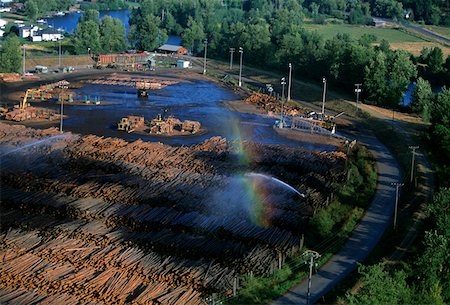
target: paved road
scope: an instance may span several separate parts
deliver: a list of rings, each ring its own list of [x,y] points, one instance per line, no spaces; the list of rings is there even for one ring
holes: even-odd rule
[[[406,22],[396,21],[390,19],[382,18],[377,18],[379,17],[373,19],[383,20],[381,21],[383,21],[397,24],[413,30],[425,35],[439,40],[447,44],[450,44],[450,39],[444,36],[438,34],[422,27],[411,24]]]
[[[368,135],[356,137],[359,141],[369,146],[370,149],[377,161],[378,176],[378,184],[376,193],[372,203],[362,220],[340,252],[333,256],[312,278],[311,298],[310,303],[315,303],[324,295],[332,289],[336,284],[357,267],[357,262],[362,262],[367,255],[371,252],[380,239],[386,228],[390,225],[394,207],[395,196],[393,188],[390,184],[400,180],[400,172],[398,164],[387,148],[383,145],[373,136]],[[306,304],[307,279],[300,284],[290,289],[288,293],[271,303],[273,305]]]

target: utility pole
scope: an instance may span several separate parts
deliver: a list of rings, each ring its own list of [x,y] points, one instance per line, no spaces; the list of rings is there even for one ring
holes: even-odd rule
[[[25,75],[26,69],[26,48],[25,50],[26,44],[24,44],[23,47],[23,75]]]
[[[397,182],[396,182],[392,182],[391,185],[396,187],[396,198],[395,202],[394,217],[394,222],[393,226],[394,230],[396,229],[397,219],[398,202],[399,198],[399,188],[405,184]]]
[[[281,77],[282,93],[282,100],[281,117],[280,128],[283,128],[284,122],[283,111],[284,113],[284,102],[285,102],[284,98],[284,94],[286,82],[286,80],[284,76],[282,79]]]
[[[239,79],[238,86],[241,87],[242,83],[242,71],[243,55],[243,48],[241,47],[239,47],[240,58],[240,62]]]
[[[235,48],[231,48],[229,49],[230,51],[230,70],[232,70],[233,64],[233,55],[235,51]]]
[[[418,147],[420,146],[409,146],[409,147],[412,151],[412,162],[411,166],[410,181],[411,185],[413,183],[414,173],[414,165],[415,161],[416,149],[420,148]]]
[[[62,54],[61,49],[61,39],[59,39],[59,68],[61,68],[61,52]]]
[[[322,119],[324,119],[325,115],[324,111],[325,107],[326,93],[327,81],[325,77],[324,76],[322,80],[324,85],[323,86],[322,106]]]
[[[293,64],[289,63],[289,75],[288,92],[287,101],[289,102],[291,98],[291,90],[292,74],[292,65]]]
[[[309,274],[308,281],[307,300],[306,298],[307,303],[305,304],[309,305],[310,303],[311,286],[312,282],[312,276],[313,266],[315,265],[314,261],[320,257],[319,253],[310,250],[306,250],[302,255],[308,259],[308,261],[304,263],[309,264]]]
[[[61,102],[60,117],[60,133],[63,133],[63,109],[64,99],[64,95],[62,94]],[[65,89],[69,88],[65,85],[60,85],[61,92],[60,94],[64,92],[64,88]]]
[[[356,90],[355,88],[356,96],[356,109],[358,112],[359,108],[359,95],[362,91],[363,90],[359,87],[363,85],[361,84],[355,84]]]
[[[206,64],[207,50],[207,46],[208,42],[206,38],[204,41],[205,46],[204,53],[204,63],[203,74],[206,74]]]

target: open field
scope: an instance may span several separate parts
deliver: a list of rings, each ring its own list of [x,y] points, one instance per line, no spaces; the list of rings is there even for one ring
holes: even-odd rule
[[[438,47],[442,49],[445,58],[450,55],[450,48],[436,43],[430,42],[404,42],[402,43],[391,43],[390,45],[392,49],[401,49],[411,53],[412,54],[416,56],[420,55],[423,48],[433,48],[437,46]]]
[[[326,39],[330,39],[338,34],[338,33],[350,35],[355,40],[360,38],[364,34],[371,34],[376,36],[379,41],[383,39],[387,40],[390,43],[420,42],[425,42],[425,40],[395,28],[380,28],[365,26],[354,25],[344,24],[329,24],[325,25],[311,24],[305,24],[305,28],[309,30],[315,31],[320,34]]]

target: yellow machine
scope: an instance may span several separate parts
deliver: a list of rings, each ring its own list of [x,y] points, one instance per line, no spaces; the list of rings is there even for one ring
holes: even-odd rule
[[[25,109],[30,105],[27,102],[28,97],[29,93],[33,90],[32,89],[28,89],[25,94],[23,100],[20,102],[19,107],[21,109]]]

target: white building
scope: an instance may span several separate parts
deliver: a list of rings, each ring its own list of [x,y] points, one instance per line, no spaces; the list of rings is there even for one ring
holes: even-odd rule
[[[6,20],[2,19],[0,19],[0,28],[5,27],[8,23]]]
[[[62,39],[63,39],[63,34],[55,29],[53,28],[48,28],[41,31],[40,30],[36,36],[40,36],[42,37],[42,41],[56,41]]]
[[[39,29],[37,26],[23,26],[19,28],[19,36],[23,38],[31,37],[35,35]]]

